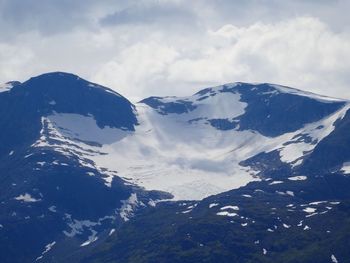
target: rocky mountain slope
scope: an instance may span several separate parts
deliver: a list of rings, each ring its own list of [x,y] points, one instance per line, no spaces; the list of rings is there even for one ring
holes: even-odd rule
[[[349,101],[331,98],[277,85],[265,84],[234,83],[202,90],[190,97],[151,97],[134,104],[116,92],[68,73],[56,72],[37,76],[23,83],[9,82],[0,88],[0,182],[2,190],[0,194],[0,262],[271,262],[272,258],[278,262],[346,262],[350,257],[345,245],[350,241],[349,208],[350,166]]]

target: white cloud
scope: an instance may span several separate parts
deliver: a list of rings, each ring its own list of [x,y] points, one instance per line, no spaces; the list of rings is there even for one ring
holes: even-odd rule
[[[25,47],[21,46],[12,45],[0,42],[0,67],[1,77],[4,81],[3,82],[7,81],[12,80],[12,77],[18,75],[19,73],[23,74],[23,72],[30,71],[27,67],[29,61],[33,58],[33,54],[31,50]]]
[[[139,97],[154,95],[190,94],[205,86],[237,81],[277,83],[334,96],[341,96],[350,98],[350,90],[347,85],[350,79],[350,36],[345,34],[337,34],[331,31],[329,27],[316,18],[308,17],[302,17],[271,24],[256,23],[246,27],[239,27],[228,24],[216,30],[208,30],[200,36],[196,35],[192,37],[177,35],[177,41],[172,43],[172,39],[168,39],[166,34],[142,38],[141,41],[128,47],[101,68],[94,79],[105,84],[115,87],[120,87],[123,94]]]
[[[3,30],[0,39],[0,82],[11,80],[25,80],[31,76],[50,71],[68,71],[112,88],[124,95],[135,100],[154,95],[188,95],[208,86],[237,81],[258,82],[272,82],[333,96],[350,98],[350,91],[348,85],[350,81],[350,36],[347,10],[350,2],[339,0],[331,4],[327,1],[270,1],[266,2],[213,0],[209,1],[157,0],[129,1],[78,1],[72,7],[68,0],[61,4],[54,0],[50,0],[54,5],[45,5],[35,4],[34,10],[48,12],[37,12],[34,19],[31,12],[24,12],[28,8],[21,7],[20,12],[15,12],[18,1],[3,0],[6,5],[0,5],[0,13],[7,11],[6,16],[0,16],[0,26]],[[63,23],[55,25],[68,14],[74,16]],[[45,22],[51,13],[51,23]]]
[[[173,48],[160,43],[154,42],[151,40],[146,43],[137,43],[121,51],[121,53],[112,60],[103,65],[94,78],[96,82],[105,84],[116,88],[123,94],[135,99],[142,99],[143,95],[150,94],[150,91],[162,90],[163,85],[167,84],[166,80],[168,73],[168,69],[175,60],[179,53]]]

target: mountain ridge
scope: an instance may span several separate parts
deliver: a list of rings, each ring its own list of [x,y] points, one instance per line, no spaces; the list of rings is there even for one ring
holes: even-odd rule
[[[291,233],[305,245],[303,257],[308,260],[313,256],[307,234],[311,233],[315,241],[326,237],[340,246],[337,238],[347,240],[348,236],[335,230],[340,221],[346,229],[347,222],[343,217],[348,216],[350,156],[348,152],[350,141],[348,134],[350,105],[348,101],[324,97],[272,84],[250,84],[240,82],[204,89],[189,97],[150,97],[134,104],[116,92],[68,73],[56,72],[40,75],[22,83],[11,82],[0,93],[0,124],[2,128],[0,135],[0,184],[3,190],[0,194],[0,243],[5,244],[0,250],[1,262],[79,262],[83,261],[126,262],[149,261],[182,262],[226,260],[225,255],[244,262],[267,262],[278,255],[293,262],[296,258],[288,253],[288,247],[297,248],[283,239]],[[333,247],[328,247],[320,256],[318,262],[327,262],[333,252],[342,260],[348,253]],[[320,230],[318,224],[326,228],[330,219],[335,235]],[[172,249],[162,235],[176,243]],[[265,234],[275,232],[280,234],[264,238]],[[172,251],[169,259],[166,254],[169,247]],[[155,233],[153,222],[160,225]],[[225,227],[233,236],[226,236]],[[231,237],[243,235],[238,241]],[[149,231],[141,228],[146,225],[150,227]],[[236,251],[240,247],[246,254]],[[261,245],[255,244],[258,239]]]

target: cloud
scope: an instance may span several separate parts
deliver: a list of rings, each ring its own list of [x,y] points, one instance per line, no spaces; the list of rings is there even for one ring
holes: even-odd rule
[[[1,75],[3,79],[7,81],[12,79],[13,75],[18,75],[18,72],[29,72],[27,67],[28,63],[32,60],[34,56],[30,49],[24,48],[26,47],[14,46],[0,43],[0,63]]]
[[[337,34],[331,31],[329,27],[316,18],[308,17],[301,17],[272,24],[256,23],[247,27],[239,27],[229,24],[223,26],[217,30],[207,30],[205,35],[192,38],[177,36],[177,42],[167,39],[167,35],[162,35],[147,37],[125,49],[121,53],[103,66],[93,78],[98,81],[114,87],[123,88],[122,93],[132,95],[132,97],[152,95],[190,94],[203,87],[237,81],[278,83],[333,96],[345,96],[350,99],[348,84],[350,80],[350,37],[346,34]]]
[[[112,60],[103,65],[94,78],[95,82],[103,83],[116,88],[122,93],[135,100],[142,99],[144,95],[159,92],[163,93],[162,90],[167,90],[167,81],[168,69],[172,63],[174,63],[178,54],[177,49],[164,45],[151,40],[145,43],[137,43],[125,49],[117,56]]]
[[[25,80],[34,75],[50,71],[68,71],[110,87],[127,96],[138,99],[153,95],[188,95],[204,87],[236,81],[259,82],[272,82],[333,96],[350,98],[348,85],[350,78],[349,56],[350,31],[347,11],[350,7],[350,1],[305,1],[207,0],[138,0],[122,1],[107,0],[103,1],[87,0],[68,1],[46,0],[0,0],[0,82],[11,80]]]
[[[141,1],[124,9],[119,10],[100,19],[101,25],[109,26],[132,25],[153,24],[158,23],[168,23],[168,26],[171,27],[178,25],[191,24],[195,21],[195,15],[192,10],[185,7],[187,6],[173,1]],[[162,24],[160,24],[160,26],[165,26]]]
[[[0,2],[0,27],[2,33],[0,37],[15,37],[16,34],[31,31],[37,31],[45,35],[50,35],[69,31],[75,28],[76,26],[84,24],[86,27],[90,22],[86,12],[90,9],[93,2],[89,0],[85,1],[80,0],[74,1],[69,1],[65,0],[61,1],[51,0],[44,1],[38,0],[12,0],[10,1],[4,0]]]

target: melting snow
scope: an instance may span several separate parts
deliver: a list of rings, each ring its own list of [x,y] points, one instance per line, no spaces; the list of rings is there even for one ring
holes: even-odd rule
[[[53,242],[48,244],[45,246],[45,250],[42,252],[41,257],[40,255],[37,259],[36,257],[36,261],[41,260],[43,258],[44,254],[45,254],[51,250],[52,248],[56,243],[54,240]]]
[[[156,206],[156,202],[154,200],[150,199],[148,202],[148,205],[152,207],[155,207]]]
[[[276,191],[276,193],[282,195],[287,196],[285,195],[294,196],[294,192],[292,191],[288,191],[284,192],[280,191]]]
[[[82,247],[86,246],[96,241],[99,238],[95,235],[98,233],[94,230],[91,230],[92,234],[88,237],[88,240],[87,240],[80,245]]]
[[[334,263],[338,263],[338,261],[336,257],[332,254],[331,257],[332,262]]]
[[[128,199],[122,201],[123,204],[120,210],[119,214],[124,221],[128,221],[130,217],[134,216],[133,215],[133,211],[138,205],[137,193],[132,193]]]
[[[302,96],[317,100],[324,103],[343,102],[344,100],[336,98],[325,96],[317,94],[310,92],[305,91],[280,85],[272,84],[270,85],[272,86],[278,90],[278,91],[283,93],[294,94],[300,96]]]
[[[110,230],[109,235],[110,237],[115,231],[115,229],[114,228]]]
[[[95,241],[97,238],[96,236],[97,232],[92,228],[95,226],[101,225],[104,220],[113,220],[116,218],[113,216],[106,216],[102,218],[101,218],[97,220],[99,221],[95,222],[88,220],[79,220],[73,219],[71,215],[69,214],[65,214],[65,218],[68,222],[67,223],[70,229],[70,232],[66,231],[63,231],[64,234],[69,237],[73,237],[77,235],[84,233],[84,229],[88,230],[91,234],[88,240],[82,244],[90,241],[90,243]]]
[[[306,226],[302,229],[305,230],[310,230],[311,228],[309,226],[305,225]]]
[[[223,87],[221,86],[213,89],[216,94],[203,99],[201,94],[183,98],[163,98],[162,102],[172,102],[179,99],[192,103],[196,108],[188,113],[162,115],[152,108],[142,103],[136,105],[139,125],[135,126],[135,132],[108,127],[100,128],[92,116],[84,116],[76,114],[56,113],[42,118],[42,129],[40,138],[32,147],[50,147],[56,151],[68,157],[76,157],[81,165],[97,170],[105,176],[106,185],[110,186],[114,176],[118,176],[117,171],[131,184],[136,184],[148,190],[159,190],[168,192],[174,195],[174,200],[199,200],[214,194],[241,187],[252,181],[260,180],[257,176],[258,171],[250,167],[242,167],[239,163],[262,152],[269,152],[278,149],[283,162],[292,163],[299,162],[305,151],[313,150],[315,145],[297,141],[293,139],[296,135],[306,135],[316,141],[320,141],[334,129],[333,123],[344,115],[348,106],[322,120],[307,125],[298,131],[282,135],[275,138],[266,137],[254,131],[219,130],[208,124],[206,120],[191,122],[191,120],[200,118],[215,119],[232,119],[244,113],[247,105],[241,101],[238,93],[219,92]],[[284,194],[294,196],[293,191],[288,191]],[[285,142],[293,142],[285,146]]]
[[[289,177],[288,180],[294,181],[307,180],[307,177],[305,176],[295,176],[293,177]]]
[[[271,185],[272,185],[284,183],[283,181],[274,181],[270,183],[268,184]]]
[[[218,212],[217,215],[221,216],[225,216],[232,217],[239,215],[236,213],[231,213],[227,211],[221,211],[223,212]]]
[[[211,203],[210,205],[209,203],[209,208],[210,208],[220,205],[217,203]]]
[[[55,213],[56,211],[57,213],[56,206],[51,206],[47,209],[50,211]]]
[[[317,209],[309,207],[306,208],[302,210],[305,212],[308,213],[314,213]]]
[[[41,199],[37,199],[32,197],[30,194],[26,193],[24,194],[22,194],[14,198],[16,200],[26,202],[36,202],[41,201]]]
[[[256,172],[247,167],[242,167],[238,164],[241,160],[256,154],[259,148],[252,147],[254,141],[258,142],[264,136],[248,131],[241,132],[235,131],[220,131],[206,124],[195,125],[189,124],[188,119],[192,116],[162,116],[149,106],[138,104],[139,124],[134,133],[108,127],[102,129],[97,126],[93,117],[74,114],[55,114],[42,118],[42,125],[41,138],[32,146],[37,147],[50,147],[68,157],[76,156],[81,165],[94,169],[105,168],[111,171],[117,171],[132,183],[142,186],[149,190],[159,190],[169,192],[174,195],[174,200],[194,200],[243,186],[251,181],[258,180],[255,176]],[[108,172],[104,170],[106,185],[110,186],[112,180],[116,173]],[[250,142],[250,147],[237,150],[238,156],[231,151],[238,146]],[[211,117],[223,117],[213,112]],[[54,139],[55,144],[49,143],[50,138]],[[98,145],[88,144],[95,141]],[[238,138],[233,143],[231,138]],[[208,107],[204,103],[201,107]],[[214,175],[217,180],[212,180]],[[228,104],[232,105],[232,101]]]
[[[350,162],[345,162],[342,167],[340,171],[345,174],[350,174]]]
[[[239,207],[237,206],[228,205],[230,206],[225,206],[220,208],[220,210],[226,210],[230,209],[238,211],[239,209]]]
[[[350,104],[348,104],[336,112],[330,115],[319,121],[305,125],[305,127],[298,131],[282,135],[278,138],[283,142],[289,141],[289,144],[281,147],[279,146],[275,148],[280,151],[279,152],[282,161],[288,163],[289,163],[293,166],[300,165],[301,163],[300,158],[302,158],[306,152],[312,151],[317,144],[311,143],[315,141],[318,142],[330,134],[335,128],[334,124],[338,119],[342,119],[347,111],[350,107]],[[311,138],[312,142],[310,143],[302,142],[298,141],[299,136],[307,136]]]
[[[310,202],[309,205],[318,205],[323,203],[327,203],[327,201],[316,201],[314,202]]]
[[[292,191],[286,191],[286,194],[292,196],[294,196],[294,192]]]

